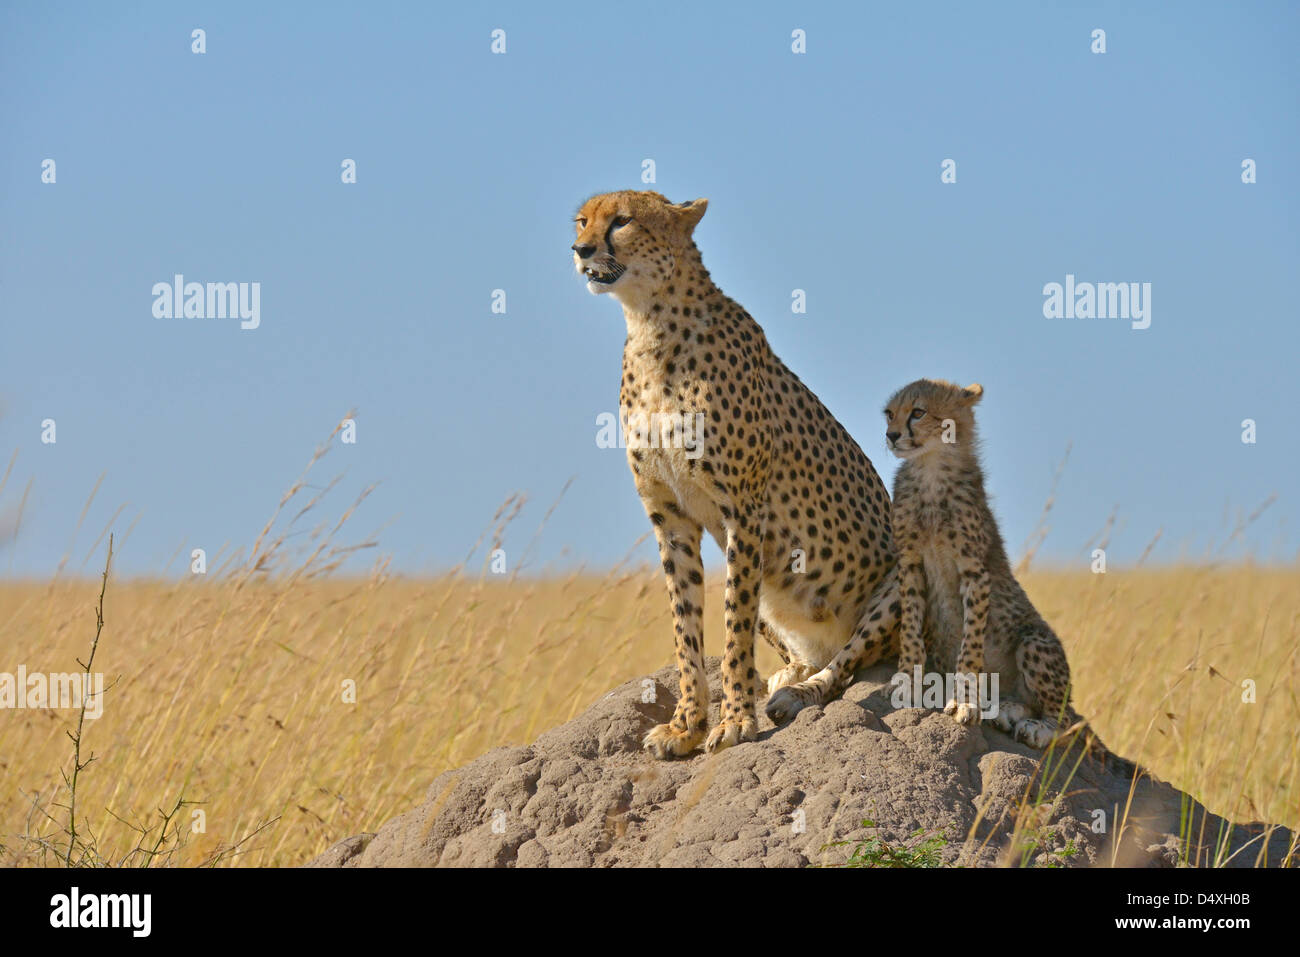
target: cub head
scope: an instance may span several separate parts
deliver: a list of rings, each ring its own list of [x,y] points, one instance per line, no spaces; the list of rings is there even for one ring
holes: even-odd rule
[[[592,196],[581,205],[574,219],[577,237],[572,247],[576,270],[586,277],[588,290],[593,294],[612,293],[624,305],[637,310],[645,309],[671,275],[678,259],[693,246],[692,233],[707,208],[708,200],[700,199],[674,204],[655,191],[619,191]]]
[[[886,440],[891,451],[899,458],[910,459],[927,452],[958,448],[971,449],[974,437],[974,406],[982,397],[983,387],[976,383],[964,388],[943,380],[920,379],[898,390],[889,400],[884,410],[886,421]]]

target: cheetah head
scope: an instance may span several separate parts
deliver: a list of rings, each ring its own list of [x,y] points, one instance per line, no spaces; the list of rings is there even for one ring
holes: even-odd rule
[[[644,312],[672,274],[679,256],[692,245],[692,232],[707,209],[708,201],[703,199],[674,204],[655,191],[618,191],[594,196],[584,202],[575,216],[577,238],[572,247],[576,270],[587,278],[587,288],[593,294],[612,293],[625,307]]]
[[[887,446],[900,459],[910,459],[929,452],[958,448],[971,448],[974,436],[974,406],[982,397],[983,387],[976,383],[964,388],[943,380],[920,379],[898,390],[889,400],[885,408]]]

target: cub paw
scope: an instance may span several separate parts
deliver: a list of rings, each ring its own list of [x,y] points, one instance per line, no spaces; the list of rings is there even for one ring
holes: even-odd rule
[[[692,752],[704,737],[702,732],[680,731],[667,724],[660,724],[653,728],[643,740],[643,748],[657,758],[662,760],[685,755]]]
[[[1021,703],[1011,700],[1003,700],[1000,704],[997,712],[993,719],[993,723],[998,729],[1012,734],[1017,725],[1029,717],[1028,709]]]
[[[1051,722],[1043,719],[1027,718],[1018,722],[1015,727],[1015,738],[1036,749],[1043,749],[1054,739],[1057,730],[1055,722]]]
[[[708,753],[712,754],[745,741],[755,741],[757,737],[757,720],[752,716],[748,716],[741,720],[731,718],[724,720],[712,729],[705,742],[705,749]]]
[[[979,724],[981,719],[980,711],[977,705],[966,703],[961,703],[954,697],[945,705],[944,713],[952,716],[956,722],[964,726],[973,726]]]

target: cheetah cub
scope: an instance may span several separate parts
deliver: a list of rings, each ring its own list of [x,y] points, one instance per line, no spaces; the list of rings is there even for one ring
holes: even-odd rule
[[[1000,700],[994,724],[1032,747],[1043,748],[1055,737],[1061,715],[1071,726],[1079,719],[1069,704],[1069,668],[1062,644],[1014,578],[984,487],[973,410],[984,392],[978,383],[964,388],[941,380],[920,379],[895,392],[885,408],[887,445],[903,462],[895,478],[892,518],[899,555],[899,585],[902,597],[899,673],[910,677],[916,665],[925,668],[927,651],[940,672],[955,671],[955,691],[944,710],[962,724],[977,724],[980,714],[975,675],[998,673]]]

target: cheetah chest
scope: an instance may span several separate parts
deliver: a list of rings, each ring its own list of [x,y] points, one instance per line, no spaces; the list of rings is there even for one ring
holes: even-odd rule
[[[930,653],[944,668],[955,667],[961,643],[963,626],[963,612],[958,568],[952,550],[931,542],[921,549],[921,558],[925,579],[925,623],[928,636],[927,646]]]

